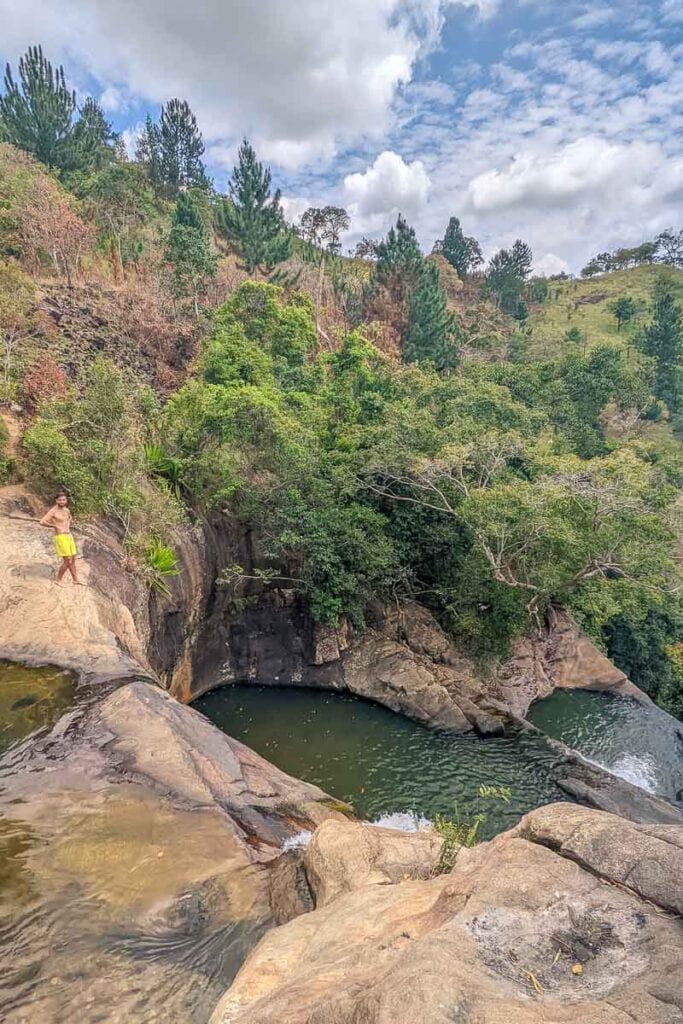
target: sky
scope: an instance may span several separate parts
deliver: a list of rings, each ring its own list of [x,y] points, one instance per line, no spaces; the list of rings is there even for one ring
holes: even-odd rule
[[[206,163],[218,190],[225,191],[240,139],[246,135],[272,170],[290,220],[309,206],[330,203],[347,207],[352,219],[347,246],[363,236],[381,237],[400,211],[415,228],[426,252],[443,233],[451,214],[459,217],[467,234],[477,236],[487,256],[521,236],[533,247],[536,273],[576,272],[596,252],[638,243],[667,228],[683,226],[683,0],[215,0],[25,0],[0,0],[0,59],[14,66],[27,45],[40,42],[52,62],[61,62],[78,95],[95,95],[131,150],[146,113],[158,116],[159,104],[175,96],[188,101],[198,117],[206,145]]]

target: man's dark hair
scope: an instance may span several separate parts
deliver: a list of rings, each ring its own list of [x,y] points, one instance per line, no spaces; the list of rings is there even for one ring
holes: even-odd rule
[[[55,495],[54,499],[56,502],[56,500],[61,497],[65,497],[68,501],[69,496],[67,492],[63,489],[60,489]]]

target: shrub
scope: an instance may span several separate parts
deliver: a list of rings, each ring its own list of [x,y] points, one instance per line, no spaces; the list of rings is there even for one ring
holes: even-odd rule
[[[482,809],[477,811],[470,820],[463,820],[457,801],[454,804],[454,818],[438,815],[436,816],[433,823],[434,828],[444,840],[439,860],[435,869],[436,874],[449,872],[453,867],[460,847],[472,847],[480,841],[479,836],[481,827],[486,820],[486,816]],[[499,787],[487,785],[482,785],[479,789],[479,800],[490,799],[497,799],[509,804],[511,796],[510,788],[503,786]]]

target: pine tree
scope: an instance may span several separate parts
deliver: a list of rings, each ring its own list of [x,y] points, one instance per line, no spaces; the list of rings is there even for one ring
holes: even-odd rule
[[[531,270],[533,262],[533,254],[529,245],[518,238],[514,243],[511,250],[511,257],[512,263],[518,275],[522,280],[526,280]]]
[[[253,273],[258,270],[270,271],[277,264],[287,259],[291,250],[291,237],[286,228],[280,204],[280,191],[276,190],[271,197],[271,171],[259,162],[251,145],[245,138],[239,150],[237,164],[234,168],[229,188],[231,198],[220,201],[216,210],[216,227],[237,253],[248,273]]]
[[[165,254],[167,262],[173,267],[173,291],[177,298],[191,298],[195,315],[199,317],[199,298],[209,279],[216,274],[217,257],[212,251],[209,235],[194,200],[190,194],[181,194],[177,201],[171,228],[167,241]]]
[[[518,239],[510,250],[502,249],[491,258],[486,273],[486,290],[503,310],[520,321],[526,319],[529,310],[522,296],[526,279],[531,270],[533,255],[529,245]]]
[[[113,131],[111,123],[107,121],[101,108],[95,100],[88,96],[79,110],[79,116],[65,145],[61,169],[68,171],[80,171],[99,170],[116,160],[116,148],[119,138],[118,134]]]
[[[457,365],[459,356],[455,341],[456,326],[454,316],[448,311],[446,295],[441,285],[438,267],[435,263],[425,262],[418,281],[409,298],[408,322],[404,342],[404,358],[406,362],[424,363],[429,361],[441,372],[452,369]]]
[[[645,354],[655,358],[655,390],[657,397],[665,401],[672,412],[680,411],[683,394],[681,379],[683,352],[683,310],[663,284],[656,288],[652,321],[643,331],[640,340],[640,346]]]
[[[145,120],[145,125],[137,141],[135,157],[137,162],[146,169],[151,185],[157,190],[161,188],[161,143],[159,127],[148,114]]]
[[[155,124],[148,115],[144,129],[138,141],[136,156],[147,168],[151,182],[157,193],[168,198],[175,198],[181,190],[188,188],[208,189],[210,185],[202,159],[205,147],[194,115],[187,102],[174,98],[162,107],[159,123]]]
[[[187,192],[179,194],[174,213],[174,223],[206,232],[205,224],[194,196]]]
[[[54,68],[45,57],[40,46],[29,47],[26,54],[19,61],[19,85],[14,80],[11,67],[7,64],[4,80],[5,94],[0,97],[0,121],[3,137],[12,144],[30,153],[50,168],[61,166],[65,148],[72,130],[72,119],[76,109],[75,93],[67,88],[63,67]]]
[[[458,217],[451,217],[443,240],[435,247],[455,269],[462,280],[478,266],[483,262],[483,258],[480,246],[475,237],[465,236]]]
[[[386,288],[394,302],[398,304],[405,302],[409,293],[417,283],[422,272],[423,258],[414,230],[399,213],[395,228],[390,229],[385,239],[376,245],[376,261],[373,274],[373,285]]]

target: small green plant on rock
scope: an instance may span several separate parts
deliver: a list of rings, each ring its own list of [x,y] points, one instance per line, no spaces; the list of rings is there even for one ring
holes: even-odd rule
[[[454,801],[454,816],[437,815],[433,822],[434,828],[444,840],[439,860],[435,869],[435,875],[449,872],[454,866],[458,851],[463,846],[469,848],[474,846],[480,841],[479,832],[487,817],[483,811],[477,811],[470,820],[463,819],[457,801]],[[501,800],[506,803],[510,803],[511,793],[510,787],[483,785],[479,788],[479,800],[490,799]]]
[[[167,597],[171,597],[171,592],[166,581],[170,577],[179,575],[180,571],[177,562],[177,558],[173,548],[154,538],[149,544],[145,553],[144,574],[150,588]]]

